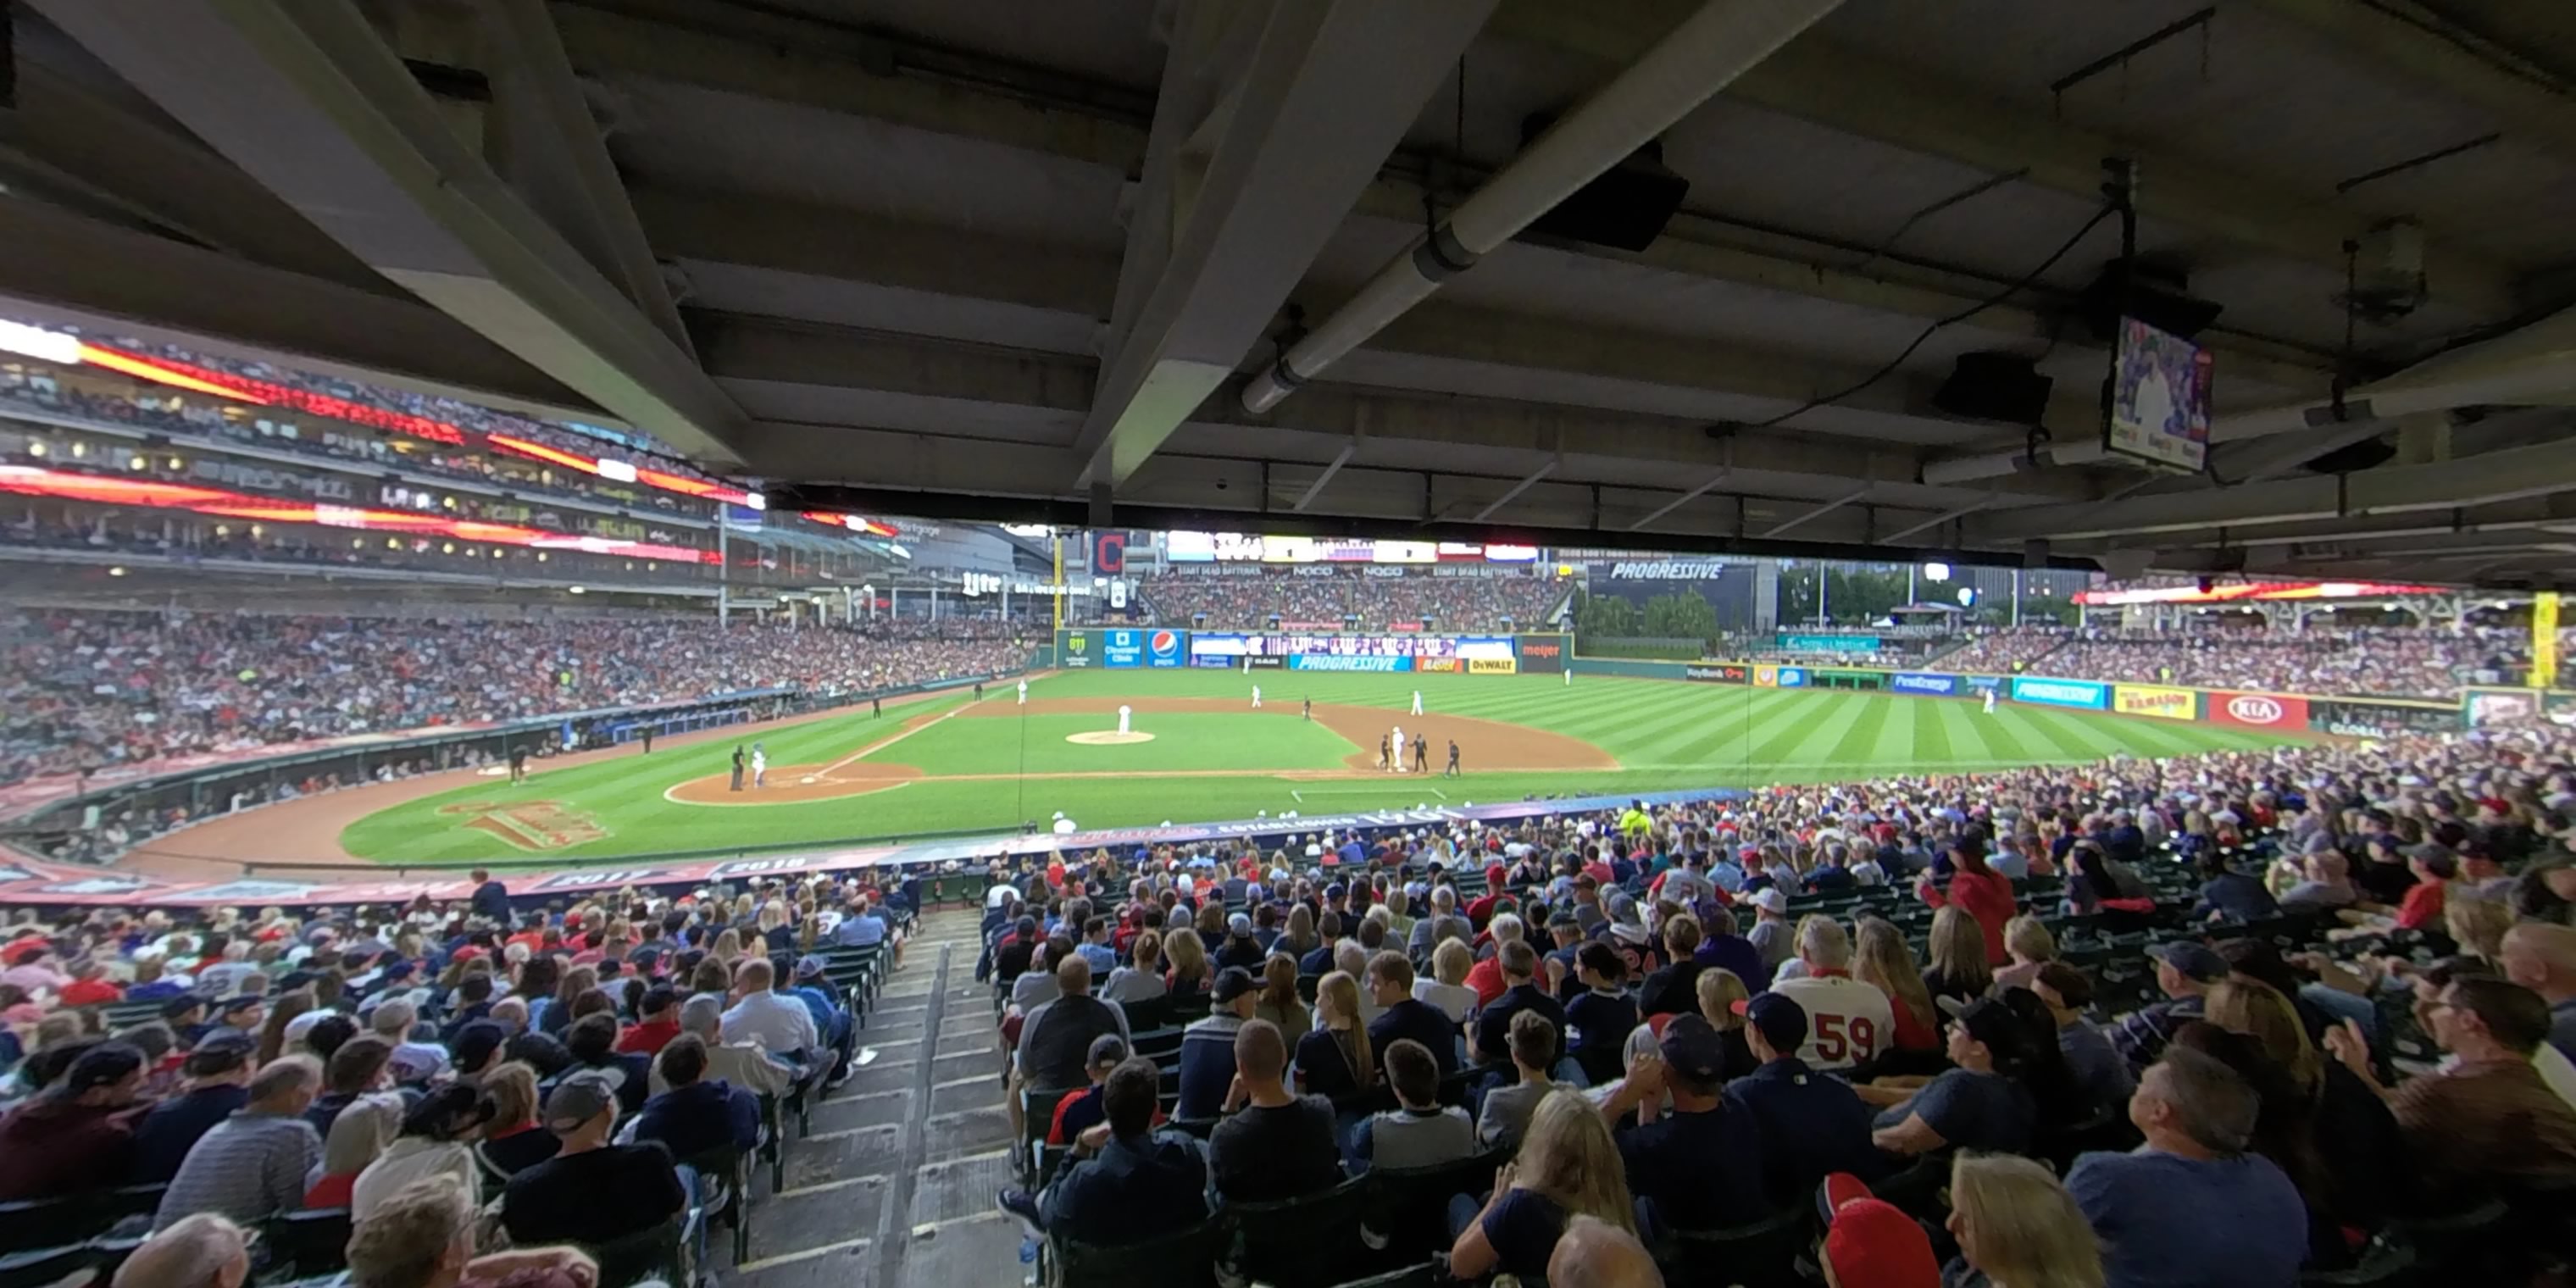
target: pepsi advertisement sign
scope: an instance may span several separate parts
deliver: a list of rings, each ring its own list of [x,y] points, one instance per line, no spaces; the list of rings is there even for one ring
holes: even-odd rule
[[[2096,710],[2106,709],[2111,686],[2100,682],[2048,678],[2016,677],[2011,681],[2011,696],[2014,702]]]
[[[1101,666],[1111,669],[1137,669],[1144,665],[1147,631],[1135,629],[1110,629],[1102,631]]]
[[[1888,685],[1889,691],[1934,696],[1957,696],[1961,687],[1960,678],[1952,675],[1901,672],[1890,675]]]
[[[1162,629],[1147,631],[1146,650],[1146,666],[1156,669],[1179,668],[1187,665],[1186,633]]]

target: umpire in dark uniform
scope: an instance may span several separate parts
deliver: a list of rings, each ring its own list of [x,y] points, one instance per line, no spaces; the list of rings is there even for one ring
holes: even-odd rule
[[[731,759],[731,775],[730,790],[737,792],[744,790],[746,766],[746,757],[739,743],[733,751]]]

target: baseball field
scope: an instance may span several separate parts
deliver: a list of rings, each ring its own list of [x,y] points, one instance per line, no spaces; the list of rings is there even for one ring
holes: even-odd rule
[[[340,831],[337,847],[360,859],[412,864],[758,849],[1050,824],[1059,813],[1087,828],[1511,800],[1526,797],[1837,780],[2089,761],[2119,753],[2153,757],[2281,742],[2255,731],[2006,705],[1988,716],[1973,701],[1591,677],[1283,672],[1090,670],[1035,680],[1024,706],[1010,684],[994,684],[980,703],[963,696],[676,742],[665,739],[649,757],[632,747],[567,764],[536,763],[523,784],[492,777],[357,816]],[[1379,769],[1380,742],[1396,727],[1429,740],[1428,773]],[[760,783],[733,787],[732,754],[756,741],[768,767]],[[1450,742],[1459,747],[1459,774],[1444,773]],[[1129,736],[1117,738],[1120,707],[1128,708]],[[1426,714],[1409,714],[1418,689]]]

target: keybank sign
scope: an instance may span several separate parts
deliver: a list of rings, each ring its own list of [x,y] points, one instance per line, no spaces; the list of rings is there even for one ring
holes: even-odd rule
[[[1618,561],[1611,564],[1610,577],[1614,580],[1638,580],[1642,581],[1715,579],[1723,575],[1727,566],[1718,560],[1662,560],[1658,561]]]

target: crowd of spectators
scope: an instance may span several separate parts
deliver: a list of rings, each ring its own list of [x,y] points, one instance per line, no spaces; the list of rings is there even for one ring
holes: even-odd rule
[[[856,629],[717,624],[702,618],[597,618],[457,622],[236,614],[26,610],[0,613],[0,701],[10,713],[0,740],[0,783],[139,763],[174,754],[249,750],[271,743],[683,701],[775,688],[851,693],[1007,671],[1026,660],[1006,624],[977,624],[962,638],[948,638],[947,623],[881,623]]]
[[[1935,659],[1936,664],[1947,670],[1964,673],[2009,675],[2026,670],[2064,645],[2070,633],[2055,628],[1991,628],[1972,635],[1962,647]]]
[[[1408,623],[1428,623],[1422,628],[1451,633],[1539,628],[1568,595],[1563,584],[1535,573],[1483,577],[1443,577],[1409,572],[1397,578],[1334,570],[1328,575],[1296,575],[1313,569],[1264,571],[1258,576],[1163,575],[1144,579],[1138,589],[1157,623],[1176,626],[1202,625],[1210,629],[1265,629],[1272,621],[1325,624],[1339,630],[1345,622],[1362,631],[1377,631]]]
[[[105,909],[42,922],[20,916],[0,940],[0,1064],[8,1067],[0,1129],[0,1202],[63,1201],[63,1215],[115,1187],[159,1186],[142,1221],[155,1236],[129,1256],[116,1282],[134,1288],[204,1288],[184,1272],[265,1259],[246,1234],[282,1214],[347,1209],[349,1261],[360,1283],[404,1283],[445,1252],[486,1282],[538,1268],[563,1272],[548,1288],[587,1288],[599,1279],[590,1254],[664,1227],[688,1208],[723,1208],[733,1173],[711,1162],[771,1145],[762,1099],[838,1084],[852,1070],[854,981],[834,981],[825,956],[861,949],[872,970],[897,968],[918,890],[824,876],[664,895],[627,891],[543,909],[514,907],[505,887],[478,871],[470,899],[318,912],[216,910],[193,924]],[[466,1217],[481,1207],[494,1218],[487,1233]]]
[[[2331,631],[2313,628],[2296,633],[2229,630],[2145,634],[2080,631],[2047,656],[2043,668],[2050,674],[2076,678],[2176,683],[2198,686],[2325,694],[2444,699],[2455,698],[2466,683],[2519,683],[2528,664],[2526,632],[2496,629],[2464,630],[2404,628]]]
[[[2576,1171],[2576,732],[2536,723],[2457,734],[1759,792],[1748,800],[1572,814],[1490,829],[1471,824],[1070,855],[997,869],[983,924],[1016,1086],[1082,1108],[1030,1127],[1070,1157],[1000,1203],[1055,1241],[1112,1246],[1176,1233],[1232,1206],[1323,1196],[1359,1172],[1512,1156],[1491,1187],[1456,1196],[1441,1240],[1452,1275],[1566,1282],[1566,1260],[1621,1252],[1653,1283],[1647,1251],[1683,1232],[1745,1229],[1794,1209],[1833,1213],[1821,1253],[1841,1283],[2292,1284],[2305,1269],[2349,1269],[2411,1223],[2478,1209],[2492,1199],[2551,1220]],[[1168,1055],[1137,1053],[1155,1023],[1187,1023]],[[1925,1195],[1947,1186],[1946,1226],[1917,1224]]]

